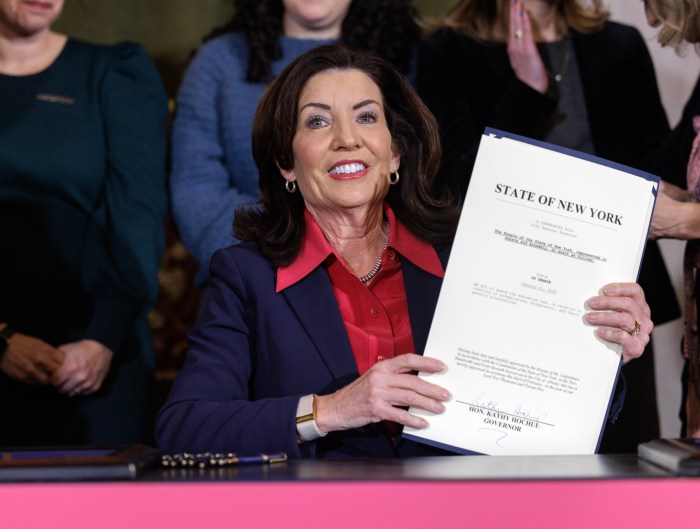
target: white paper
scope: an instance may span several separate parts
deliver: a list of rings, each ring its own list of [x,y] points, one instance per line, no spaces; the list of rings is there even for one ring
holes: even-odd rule
[[[595,453],[620,365],[620,349],[595,337],[592,327],[584,323],[585,302],[609,282],[636,280],[652,213],[658,179],[642,173],[633,174],[592,157],[581,158],[487,131],[482,140],[424,355],[441,359],[448,367],[444,373],[422,377],[449,390],[453,395],[444,414],[434,415],[413,408],[411,412],[427,418],[431,426],[423,430],[405,429],[405,436],[436,445],[494,455],[553,454],[588,454]]]

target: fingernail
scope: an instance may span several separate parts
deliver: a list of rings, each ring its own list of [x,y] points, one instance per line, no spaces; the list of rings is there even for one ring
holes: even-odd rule
[[[588,300],[587,303],[591,308],[596,308],[599,302],[599,300],[597,297],[593,297]]]

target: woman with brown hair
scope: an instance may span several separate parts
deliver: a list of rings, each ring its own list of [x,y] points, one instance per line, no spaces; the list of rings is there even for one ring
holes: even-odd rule
[[[416,376],[417,370],[433,374],[445,368],[441,361],[422,356],[455,231],[458,209],[432,195],[431,190],[441,152],[435,120],[401,74],[380,58],[337,46],[325,46],[311,50],[294,61],[273,82],[258,106],[253,129],[253,151],[260,174],[261,200],[258,208],[239,209],[235,221],[236,235],[246,242],[216,252],[212,260],[212,292],[205,304],[197,327],[191,332],[187,359],[158,418],[156,430],[160,446],[167,451],[286,452],[292,457],[378,457],[434,455],[443,451],[400,438],[402,424],[424,429],[428,421],[407,411],[409,405],[435,413],[443,411],[449,392]],[[624,360],[641,355],[652,326],[640,286],[618,282],[587,302],[596,313],[585,316],[602,339],[621,344]],[[638,336],[625,331],[637,321],[641,327]]]

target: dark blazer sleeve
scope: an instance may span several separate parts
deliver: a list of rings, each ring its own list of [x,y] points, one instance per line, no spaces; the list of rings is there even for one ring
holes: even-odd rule
[[[279,374],[260,387],[253,386],[256,371],[268,371],[273,357],[265,352],[257,354],[255,349],[264,348],[265,337],[259,336],[259,329],[265,324],[256,320],[257,309],[266,299],[256,299],[251,289],[251,278],[244,278],[233,253],[220,251],[216,253],[211,262],[212,293],[196,327],[189,334],[190,345],[185,365],[175,381],[168,399],[156,421],[156,436],[159,446],[166,451],[232,451],[245,454],[283,451],[294,457],[300,455],[296,437],[295,417],[298,400],[303,393],[275,394],[268,390],[281,377],[305,377],[303,359],[296,365],[285,366],[283,362],[276,366]],[[283,318],[264,331],[282,336],[294,323]],[[252,277],[274,292],[274,274],[269,270]],[[294,354],[291,340],[287,349],[290,355]],[[280,392],[284,391],[285,384],[280,384]]]
[[[318,361],[307,361],[313,346],[303,334],[293,312],[280,301],[281,296],[275,293],[275,272],[268,263],[251,252],[226,250],[216,251],[211,262],[211,292],[197,325],[189,334],[190,345],[185,364],[175,381],[167,401],[156,420],[156,436],[159,446],[166,451],[232,451],[245,454],[282,451],[295,458],[301,455],[297,442],[295,420],[297,404],[300,396],[317,391],[317,386],[305,386],[303,380],[328,379],[329,373],[318,373]]]

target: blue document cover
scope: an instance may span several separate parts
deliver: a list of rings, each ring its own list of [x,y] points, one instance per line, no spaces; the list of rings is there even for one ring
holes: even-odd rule
[[[493,455],[584,454],[595,453],[612,406],[621,365],[620,347],[600,340],[583,320],[586,300],[598,294],[600,288],[611,282],[631,282],[637,280],[659,183],[657,176],[592,156],[498,130],[486,128],[480,147],[424,355],[441,359],[447,366],[446,372],[424,378],[449,390],[453,396],[444,414],[434,415],[413,408],[410,412],[424,416],[431,426],[422,430],[405,429],[404,437],[461,453],[481,453]]]

